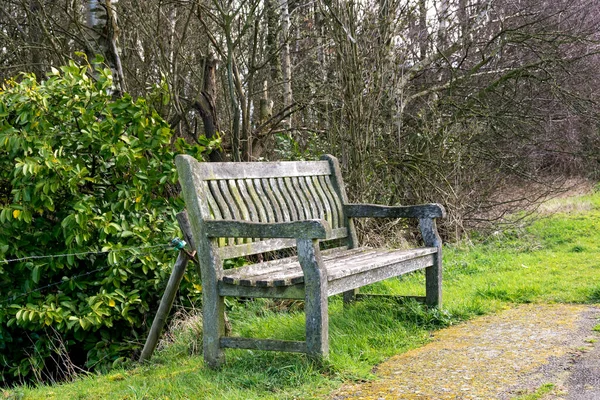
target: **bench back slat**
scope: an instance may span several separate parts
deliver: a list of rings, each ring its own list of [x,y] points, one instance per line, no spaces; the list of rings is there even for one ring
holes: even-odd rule
[[[200,210],[201,220],[218,219],[229,219],[268,223],[287,222],[310,219],[325,219],[330,225],[336,239],[348,237],[347,220],[343,215],[342,198],[333,181],[336,177],[329,161],[291,162],[211,163],[200,163],[188,156],[177,156],[185,158],[185,162],[178,163],[178,168],[190,168],[195,187],[193,193],[197,194],[198,203],[203,204]],[[295,240],[276,239],[264,240],[260,238],[222,238],[217,241],[221,258],[230,258],[278,250],[295,246]]]
[[[232,245],[227,245],[218,249],[219,255],[222,259],[226,259],[238,257],[241,255],[250,255],[286,249],[296,246],[296,239],[286,239],[282,238],[280,239],[270,239]],[[346,228],[339,228],[332,231],[331,240],[346,238],[348,234]]]
[[[327,161],[303,161],[293,162],[286,161],[282,162],[241,162],[235,163],[227,162],[201,163],[198,170],[201,176],[206,180],[234,179],[290,177],[324,175],[330,175],[331,171]]]
[[[329,222],[333,230],[344,226],[342,203],[333,186],[329,177],[319,177],[284,177],[265,179],[227,179],[207,181],[203,182],[210,211],[210,215],[203,215],[204,219],[231,219],[258,222],[285,222],[323,218]]]

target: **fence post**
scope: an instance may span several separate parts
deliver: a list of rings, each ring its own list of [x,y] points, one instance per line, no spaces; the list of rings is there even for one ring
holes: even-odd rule
[[[179,254],[161,300],[157,313],[154,319],[145,344],[139,359],[140,363],[150,359],[155,349],[173,304],[174,300],[188,263],[193,258],[186,251],[182,249]],[[177,214],[177,220],[185,238],[193,249],[194,247],[191,241],[191,237],[187,213],[184,211]]]

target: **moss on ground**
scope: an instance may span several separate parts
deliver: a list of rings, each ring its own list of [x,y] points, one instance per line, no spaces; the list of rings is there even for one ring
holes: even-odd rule
[[[581,335],[581,322],[590,306],[561,304],[549,305],[532,304],[524,305],[436,332],[432,342],[422,347],[391,358],[377,368],[378,379],[368,383],[344,386],[332,396],[335,400],[346,399],[377,400],[384,399],[491,399],[512,398],[523,392],[537,393],[540,387],[560,387],[562,363],[555,363],[557,371],[545,367],[552,364],[551,360],[558,360],[573,353],[586,340]],[[552,379],[557,381],[535,386],[539,380]],[[596,314],[600,313],[599,309],[594,309]]]

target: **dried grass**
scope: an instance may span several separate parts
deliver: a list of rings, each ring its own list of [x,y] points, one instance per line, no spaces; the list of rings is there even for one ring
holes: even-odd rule
[[[202,351],[202,335],[203,331],[202,324],[202,314],[200,309],[179,307],[175,312],[172,319],[168,325],[168,329],[163,333],[162,337],[157,346],[157,351],[161,351],[170,348],[182,346],[187,347],[189,354],[200,354]]]

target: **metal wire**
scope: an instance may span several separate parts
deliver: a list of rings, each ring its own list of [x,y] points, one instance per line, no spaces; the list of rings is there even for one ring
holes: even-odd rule
[[[36,255],[19,258],[12,259],[0,260],[0,264],[5,264],[33,259],[58,258],[62,257],[75,256],[93,255],[98,254],[104,254],[112,252],[119,252],[132,250],[147,249],[151,249],[161,247],[173,247],[169,244],[161,244],[159,245],[148,246],[142,247],[128,247],[108,250],[102,251],[95,251],[75,253],[60,254],[50,255],[42,255],[36,256]]]
[[[6,260],[1,260],[0,263],[6,263],[29,260],[30,259],[55,258],[60,257],[99,254],[104,254],[112,252],[119,252],[133,250],[148,250],[150,249],[172,247],[170,244],[159,244],[161,245],[156,245],[140,247],[129,247],[103,251],[62,254],[39,256],[32,256]],[[111,265],[106,265],[102,267],[64,279],[64,277],[59,281],[16,295],[12,296],[0,301],[0,304],[7,304],[15,300],[28,295],[32,293],[39,292],[44,290],[67,282],[73,280],[93,274],[109,268]],[[142,253],[132,255],[126,262],[130,261],[137,256],[146,254],[149,252],[140,252]]]

